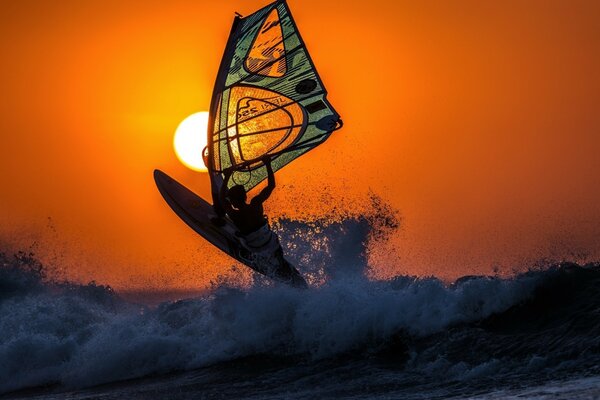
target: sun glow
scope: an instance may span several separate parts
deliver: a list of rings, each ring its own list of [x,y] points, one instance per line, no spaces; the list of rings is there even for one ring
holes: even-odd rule
[[[175,132],[174,141],[174,146],[175,152],[180,161],[189,168],[196,171],[207,171],[202,155],[203,150],[206,146],[207,142],[206,136],[208,120],[208,112],[197,112],[187,117],[180,123]]]

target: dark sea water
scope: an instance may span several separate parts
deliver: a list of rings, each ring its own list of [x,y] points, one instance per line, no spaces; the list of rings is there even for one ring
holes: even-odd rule
[[[367,279],[366,252],[371,241],[383,241],[399,225],[391,212],[375,199],[373,216],[346,219],[338,223],[279,221],[275,225],[287,253],[312,285],[308,290],[289,288],[255,276],[253,284],[244,286],[223,280],[204,293],[170,294],[171,301],[159,301],[166,293],[115,293],[110,287],[94,284],[85,285],[47,280],[44,268],[30,254],[0,255],[0,398],[81,399],[426,399],[593,399],[600,398],[600,264],[557,263],[508,278],[469,276],[448,284],[435,278],[400,276],[383,282]]]
[[[493,277],[467,277],[448,285],[434,278],[399,277],[388,281],[372,281],[358,275],[331,280],[305,291],[261,282],[244,289],[221,285],[198,297],[148,307],[126,300],[106,286],[49,282],[44,279],[44,271],[34,259],[23,254],[0,257],[0,398],[89,399],[221,399],[242,398],[265,399],[351,398],[414,399],[459,398],[490,399],[528,398],[549,399],[600,399],[600,266],[564,264],[504,279]]]

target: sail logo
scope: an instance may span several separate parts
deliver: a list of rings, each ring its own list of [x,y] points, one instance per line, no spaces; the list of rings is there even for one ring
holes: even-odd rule
[[[268,98],[263,99],[245,98],[240,100],[240,104],[243,101],[247,101],[246,106],[238,108],[238,120],[242,120],[246,117],[251,117],[259,113],[263,113],[274,109],[289,103],[292,101],[282,96],[278,97]]]
[[[229,101],[237,106],[231,108],[228,117],[228,127],[227,132],[229,147],[233,166],[247,161],[256,160],[267,154],[284,149],[294,143],[304,130],[306,125],[304,113],[300,105],[283,95],[267,90],[256,87],[240,85],[232,88],[230,93]]]

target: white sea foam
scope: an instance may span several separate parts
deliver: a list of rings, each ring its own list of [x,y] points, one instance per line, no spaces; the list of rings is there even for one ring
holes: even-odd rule
[[[368,266],[365,255],[370,240],[384,240],[390,229],[397,227],[397,221],[378,206],[374,208],[376,217],[349,218],[339,222],[318,221],[308,224],[284,220],[273,224],[281,235],[286,251],[313,285],[308,291],[270,283],[257,277],[254,286],[243,288],[220,285],[203,297],[167,303],[151,308],[127,303],[105,286],[46,282],[43,278],[43,270],[30,256],[0,257],[0,393],[27,387],[56,383],[69,387],[81,387],[179,370],[188,370],[250,355],[299,356],[309,360],[319,360],[355,352],[378,345],[401,335],[422,337],[442,331],[456,324],[479,320],[521,302],[531,294],[540,279],[528,275],[507,279],[480,277],[464,279],[453,285],[448,285],[435,278],[400,277],[389,281],[373,281],[365,277]],[[436,368],[428,358],[419,369]],[[478,369],[468,372],[477,376]]]
[[[4,276],[5,284],[21,281],[19,290],[0,299],[0,392],[50,383],[60,383],[70,387],[79,387],[178,370],[186,370],[253,354],[300,355],[310,359],[321,359],[353,351],[374,342],[381,342],[399,332],[420,336],[439,332],[454,324],[477,320],[504,310],[526,298],[533,290],[536,280],[530,276],[513,279],[474,278],[448,287],[435,278],[417,279],[404,277],[384,282],[369,281],[359,275],[333,281],[305,291],[281,286],[257,286],[245,289],[221,287],[205,297],[164,304],[152,309],[132,305],[119,300],[108,288],[92,285],[85,286],[44,283],[21,276],[30,273],[17,268],[11,270],[12,278]]]

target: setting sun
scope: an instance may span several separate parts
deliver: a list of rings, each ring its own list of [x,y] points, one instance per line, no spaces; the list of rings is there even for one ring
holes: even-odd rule
[[[206,135],[208,119],[208,112],[197,112],[187,117],[180,123],[175,132],[174,141],[174,148],[177,156],[182,163],[191,169],[198,171],[208,171],[203,161],[202,152],[206,145]]]

